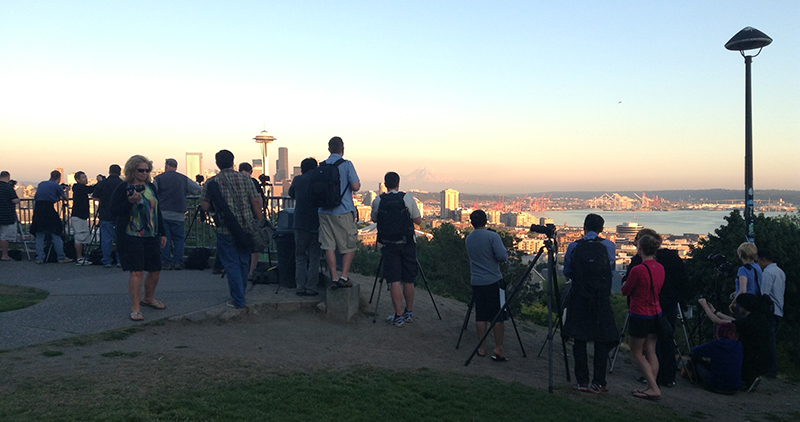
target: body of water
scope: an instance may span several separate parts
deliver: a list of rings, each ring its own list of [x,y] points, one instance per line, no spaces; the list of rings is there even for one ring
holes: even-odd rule
[[[580,210],[569,210],[567,211],[547,211],[543,213],[537,213],[535,217],[545,217],[553,219],[554,223],[559,226],[564,225],[582,227],[585,216],[592,212],[601,215],[605,220],[605,228],[611,228],[627,222],[634,222],[645,227],[653,229],[660,233],[678,235],[688,233],[704,235],[710,233],[726,223],[724,217],[730,215],[730,211],[689,211],[685,210],[636,212],[626,211]],[[781,216],[785,213],[763,213],[767,216]]]

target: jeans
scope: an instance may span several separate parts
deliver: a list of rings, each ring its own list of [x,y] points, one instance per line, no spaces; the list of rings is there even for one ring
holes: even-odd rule
[[[48,236],[51,238],[52,245],[55,250],[58,261],[62,260],[66,257],[63,248],[63,241],[60,235],[58,235],[48,232],[37,232],[35,235],[35,242],[36,254],[35,259],[38,261],[45,261],[45,256],[44,247],[45,237]]]
[[[100,220],[99,222],[101,241],[102,258],[101,261],[102,264],[108,266],[112,264],[112,259],[111,254],[113,247],[113,243],[115,235],[115,225],[114,221],[110,221]],[[120,263],[119,255],[117,252],[116,263]]]
[[[183,258],[185,243],[185,233],[184,220],[174,220],[162,219],[165,230],[167,241],[165,247],[161,249],[161,257],[162,265],[168,265],[172,264],[179,265],[183,265]]]
[[[250,261],[250,250],[237,248],[233,236],[216,233],[216,237],[217,251],[217,255],[225,270],[233,306],[237,307],[244,307],[246,303],[245,298]]]
[[[592,383],[602,386],[606,386],[606,369],[609,352],[612,348],[611,343],[603,342],[594,342],[593,376]],[[588,364],[587,345],[587,341],[574,340],[573,348],[573,352],[575,368],[575,374],[576,380],[579,385],[589,385],[589,375]]]
[[[300,229],[296,229],[294,234],[295,242],[295,275],[296,289],[298,292],[309,291],[316,291],[316,287],[319,281],[320,251],[320,243],[318,239],[318,233]]]

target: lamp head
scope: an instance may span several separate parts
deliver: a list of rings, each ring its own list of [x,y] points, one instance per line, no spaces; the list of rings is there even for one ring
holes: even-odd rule
[[[725,48],[732,51],[738,51],[742,52],[746,50],[760,49],[770,44],[774,40],[762,32],[752,27],[745,27],[731,38],[725,45]]]

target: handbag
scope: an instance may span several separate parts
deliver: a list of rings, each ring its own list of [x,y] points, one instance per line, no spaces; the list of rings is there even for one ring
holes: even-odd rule
[[[659,336],[674,332],[674,329],[666,318],[661,314],[656,314],[655,318],[657,325],[657,332]],[[654,290],[654,286],[652,274],[649,268],[643,261],[642,265],[647,269],[650,279],[651,285],[651,291],[653,295],[654,301],[659,301],[659,299],[655,294]]]
[[[221,192],[218,184],[215,178],[207,182],[208,188],[208,192],[211,197],[215,209],[222,218],[222,225],[229,230],[235,242],[239,247],[249,249],[253,248],[252,237],[242,227],[239,223],[236,217],[231,211]]]

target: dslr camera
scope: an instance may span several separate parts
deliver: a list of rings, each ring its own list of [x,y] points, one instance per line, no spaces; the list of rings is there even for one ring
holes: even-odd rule
[[[127,196],[131,196],[135,193],[133,192],[137,192],[142,193],[145,189],[145,185],[128,185],[127,188]]]

